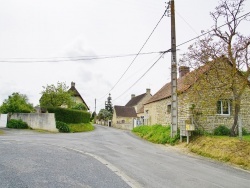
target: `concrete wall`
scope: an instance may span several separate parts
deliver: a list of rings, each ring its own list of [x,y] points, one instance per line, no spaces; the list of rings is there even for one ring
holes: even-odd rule
[[[119,129],[130,130],[132,130],[134,127],[132,122],[132,124],[128,124],[124,123],[125,124],[114,124],[111,126]]]
[[[0,114],[0,127],[6,127],[7,123],[7,114]]]
[[[56,126],[54,113],[16,113],[12,115],[11,114],[11,119],[20,119],[28,124],[31,128],[36,129],[48,130],[49,131],[58,132],[58,129],[56,129]]]

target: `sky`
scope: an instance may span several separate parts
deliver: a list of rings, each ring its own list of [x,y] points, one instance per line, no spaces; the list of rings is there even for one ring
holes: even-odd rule
[[[75,82],[77,89],[93,113],[95,109],[95,98],[97,112],[103,107],[110,92],[113,105],[125,105],[130,99],[132,94],[139,95],[145,93],[147,88],[151,89],[151,95],[155,94],[163,85],[170,81],[171,58],[170,53],[165,54],[150,70],[150,68],[160,56],[159,52],[146,55],[140,55],[135,59],[135,55],[123,57],[116,57],[120,56],[138,53],[162,16],[167,6],[163,0],[58,0],[0,0],[0,104],[14,92],[25,94],[34,106],[39,105],[39,100],[44,86],[63,82],[70,87],[71,82]],[[176,37],[177,45],[187,41],[199,35],[213,26],[213,22],[209,14],[218,4],[218,0],[194,0],[190,1],[182,0],[175,0],[176,18]],[[141,53],[158,52],[168,50],[171,46],[170,35],[171,37],[170,17],[164,16],[150,38],[141,51]],[[186,51],[191,42],[177,47],[177,60]],[[245,4],[245,14],[250,8],[250,1]],[[250,30],[247,22],[242,30]],[[130,64],[130,68],[124,73]],[[102,58],[107,56],[113,58]]]

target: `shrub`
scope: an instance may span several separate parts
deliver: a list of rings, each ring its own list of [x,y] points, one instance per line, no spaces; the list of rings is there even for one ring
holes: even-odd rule
[[[249,135],[249,133],[243,126],[242,131],[242,135]]]
[[[76,110],[61,108],[49,108],[47,109],[49,113],[55,113],[55,117],[56,121],[61,121],[61,122],[77,124],[78,123],[89,123],[90,121],[90,113],[85,111]]]
[[[21,119],[15,120],[17,119],[12,119],[7,122],[7,126],[8,128],[23,129],[28,129],[29,128],[27,123],[22,121]]]
[[[230,133],[230,129],[223,125],[222,125],[218,126],[218,127],[214,129],[214,135],[221,136],[227,135],[227,137]]]
[[[70,132],[70,130],[67,124],[63,122],[57,121],[56,122],[56,127],[59,131],[60,132],[64,132],[65,133]]]

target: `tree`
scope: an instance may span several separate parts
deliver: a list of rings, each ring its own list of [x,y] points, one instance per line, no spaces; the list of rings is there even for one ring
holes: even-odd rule
[[[232,69],[228,70],[228,75],[231,75],[226,78],[218,74],[218,81],[220,81],[220,86],[226,90],[230,90],[233,96],[233,103],[232,103],[234,111],[234,121],[230,133],[231,136],[236,136],[237,129],[238,117],[240,110],[241,99],[244,92],[249,83],[248,79],[250,75],[250,66],[249,61],[250,47],[250,36],[247,37],[241,34],[238,30],[240,25],[243,21],[247,21],[249,14],[241,15],[243,12],[244,2],[247,0],[221,0],[218,5],[215,9],[215,11],[210,13],[211,16],[215,24],[212,32],[209,32],[204,39],[199,40],[190,46],[187,53],[183,54],[182,58],[180,62],[193,68],[197,68],[201,66],[205,65],[209,62],[227,61],[232,65]],[[238,78],[239,72],[244,72],[241,77],[245,77],[240,82]],[[207,83],[207,87],[211,86],[212,90],[215,84],[211,84],[208,79]],[[225,27],[222,27],[218,24],[224,24],[225,22]]]
[[[101,109],[98,114],[97,118],[99,119],[97,120],[107,120],[112,119],[112,115],[109,111],[105,109]]]
[[[94,111],[91,116],[91,122],[93,119],[94,121],[97,115],[95,111]]]
[[[60,107],[63,105],[67,105],[65,106],[70,107],[74,104],[73,103],[71,96],[72,93],[68,91],[68,88],[65,83],[58,82],[56,86],[52,84],[52,85],[43,86],[43,89],[45,89],[41,92],[42,96],[40,99],[40,106],[43,107]]]
[[[0,107],[0,112],[3,113],[28,113],[33,112],[35,111],[32,104],[28,102],[28,100],[27,96],[23,94],[19,94],[18,92],[14,92],[10,97],[9,95],[8,99],[5,99],[3,103]]]
[[[111,95],[112,94],[109,94],[109,98],[108,96],[106,103],[105,104],[105,109],[111,113],[112,115],[113,113],[113,108],[111,100],[112,100]]]

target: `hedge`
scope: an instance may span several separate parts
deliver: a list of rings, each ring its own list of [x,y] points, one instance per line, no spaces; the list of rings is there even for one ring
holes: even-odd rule
[[[75,110],[62,108],[47,108],[48,112],[50,113],[54,113],[56,121],[60,121],[66,123],[84,123],[88,123],[90,122],[90,118],[91,114],[88,112],[79,110]]]

